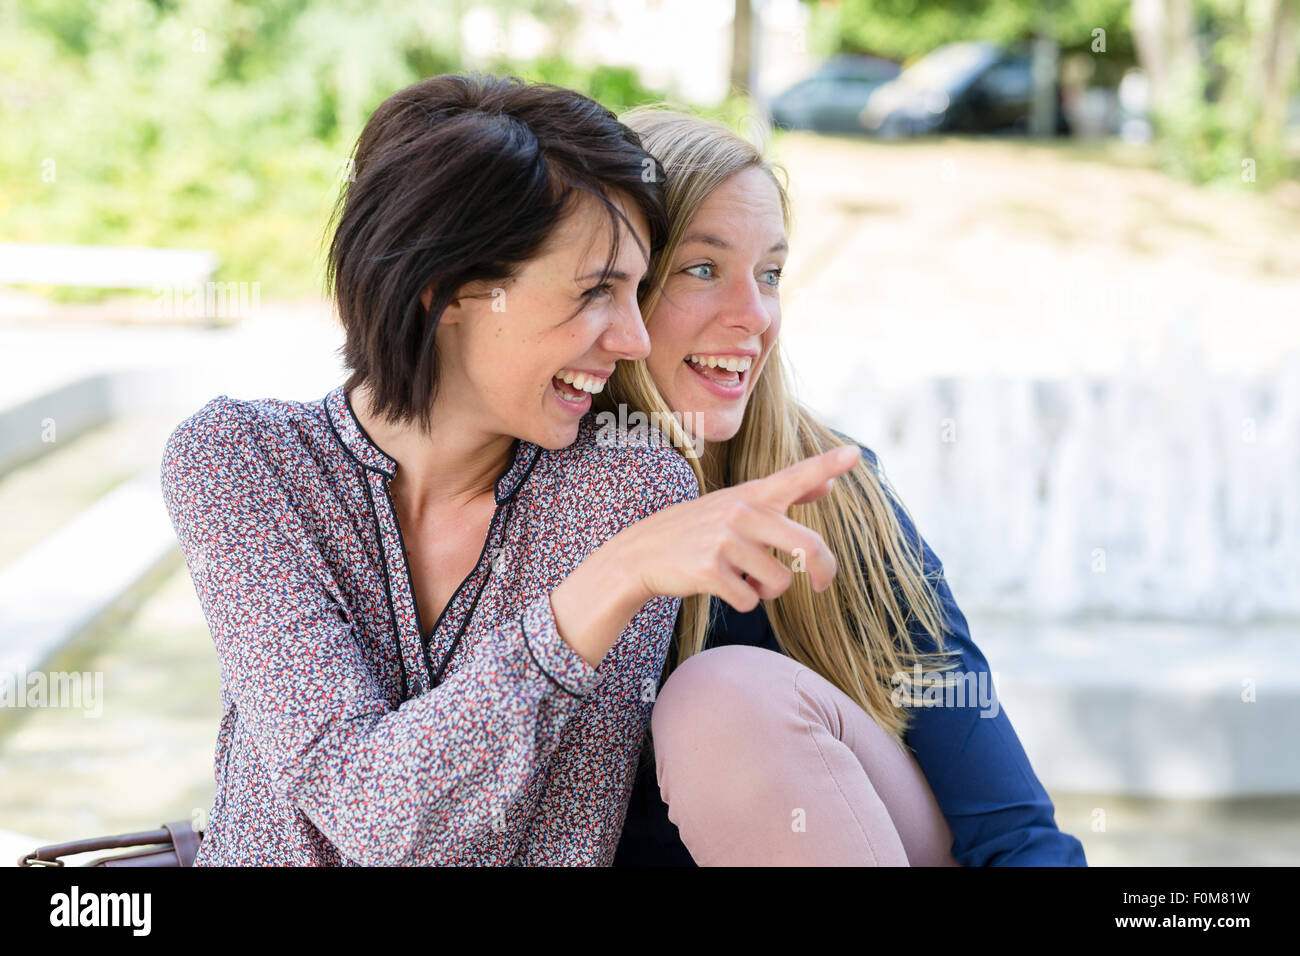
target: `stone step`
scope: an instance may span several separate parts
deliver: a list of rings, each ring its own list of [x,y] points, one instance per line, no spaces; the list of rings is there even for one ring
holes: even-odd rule
[[[164,562],[175,559],[176,539],[160,493],[158,473],[150,471],[115,488],[36,546],[0,570],[0,679],[14,681],[40,669],[64,644],[120,600]]]
[[[1105,792],[1132,796],[1186,799],[1300,795],[1300,624],[1233,628],[1161,623],[1101,622],[1073,625],[971,621],[971,633],[996,677],[997,695],[1045,788],[1062,792]]]

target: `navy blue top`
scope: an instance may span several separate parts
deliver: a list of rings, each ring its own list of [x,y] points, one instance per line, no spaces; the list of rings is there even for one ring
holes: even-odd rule
[[[981,711],[994,709],[976,683],[976,699],[967,698],[963,706],[917,706],[912,709],[910,726],[904,737],[922,769],[953,834],[952,855],[961,866],[1087,866],[1081,841],[1057,829],[1051,800],[1035,774],[1005,710],[998,701],[996,717],[981,716]],[[613,866],[695,866],[660,795],[653,761],[641,760]],[[935,579],[946,622],[945,649],[961,652],[958,672],[984,672],[988,695],[994,694],[987,660],[969,636],[968,624],[942,575],[942,564],[926,542],[921,539],[925,573]],[[781,652],[761,604],[744,614],[719,601],[722,612],[707,635],[706,647],[743,643]],[[935,652],[935,640],[916,621],[908,628],[919,651]],[[890,499],[909,543],[920,536],[891,493]],[[863,455],[879,470],[875,454],[863,446]],[[907,609],[896,582],[893,588],[905,613]]]

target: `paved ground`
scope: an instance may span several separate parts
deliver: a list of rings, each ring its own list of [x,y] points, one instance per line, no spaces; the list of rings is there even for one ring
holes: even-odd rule
[[[48,837],[51,841],[152,828],[165,821],[189,817],[194,809],[206,813],[212,797],[212,758],[219,718],[217,660],[187,571],[181,561],[126,599],[118,611],[81,636],[50,664],[47,671],[103,673],[102,706],[98,717],[75,709],[22,709],[0,714],[0,779],[0,828]]]
[[[1212,371],[1276,369],[1284,352],[1300,345],[1300,213],[1300,184],[1290,184],[1269,196],[1195,189],[1146,170],[1124,168],[1086,148],[1044,150],[1005,140],[883,144],[794,133],[776,144],[774,154],[789,169],[795,219],[785,285],[783,336],[800,370],[803,393],[815,403],[829,403],[850,377],[868,374],[883,383],[954,372],[1064,374],[1074,370],[1115,371],[1130,359],[1140,366],[1159,366],[1177,327],[1202,343]]]
[[[0,513],[5,516],[5,533],[0,538],[0,567],[22,554],[105,494],[142,471],[157,471],[161,448],[177,423],[169,417],[139,417],[110,424],[65,442],[59,455],[48,455],[24,467],[0,474]]]
[[[1216,802],[1206,801],[1143,800],[1111,795],[1053,794],[1058,826],[1078,837],[1083,843],[1090,866],[1300,866],[1300,796]]]

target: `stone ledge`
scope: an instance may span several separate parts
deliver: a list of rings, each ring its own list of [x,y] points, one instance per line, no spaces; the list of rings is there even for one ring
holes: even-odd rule
[[[1099,792],[1161,798],[1227,798],[1300,794],[1300,760],[1294,728],[1300,727],[1300,657],[1295,651],[1300,626],[1217,627],[1127,622],[1032,626],[984,622],[972,625],[971,634],[997,676],[998,695],[1044,787],[1056,792]]]

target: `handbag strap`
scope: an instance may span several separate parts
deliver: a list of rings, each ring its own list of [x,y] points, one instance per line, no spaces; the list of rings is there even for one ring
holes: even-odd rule
[[[158,830],[138,832],[93,838],[43,846],[27,854],[19,860],[19,866],[42,865],[60,866],[64,865],[60,857],[92,851],[171,842],[171,838],[167,830],[163,828]]]
[[[20,858],[18,862],[19,867],[38,866],[65,866],[62,857],[101,850],[154,845],[170,845],[174,847],[180,866],[192,866],[203,834],[193,828],[189,819],[165,824],[160,829],[85,839],[39,847]]]
[[[194,829],[192,823],[188,820],[164,824],[164,828],[171,834],[172,842],[179,861],[179,865],[183,867],[192,866],[198,851],[201,834]]]

